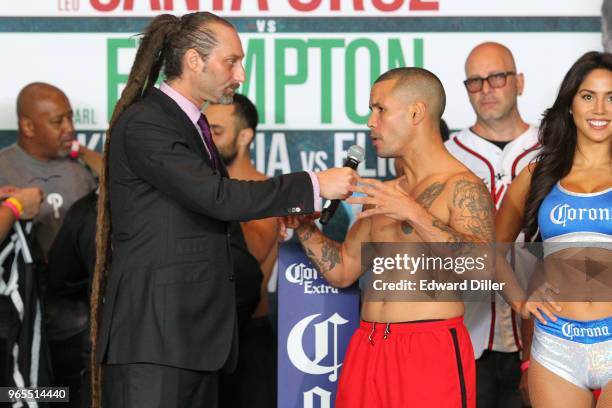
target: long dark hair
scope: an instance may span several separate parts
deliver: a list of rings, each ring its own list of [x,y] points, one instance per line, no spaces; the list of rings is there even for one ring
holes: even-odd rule
[[[143,96],[156,82],[162,67],[168,80],[178,77],[182,74],[182,59],[187,50],[194,49],[205,59],[219,42],[210,26],[215,23],[233,27],[228,21],[208,12],[198,12],[185,15],[181,18],[167,14],[158,16],[152,20],[143,33],[127,83],[113,112],[109,125],[104,146],[103,164],[100,179],[100,191],[98,202],[96,245],[96,262],[90,301],[91,310],[90,323],[91,321],[90,340],[92,345],[91,364],[92,408],[99,408],[101,404],[101,366],[96,363],[97,345],[100,323],[101,301],[104,295],[104,289],[109,270],[111,258],[111,245],[110,241],[111,223],[109,199],[108,164],[109,149],[113,128],[121,114],[131,105]]]
[[[580,85],[591,72],[596,69],[604,69],[612,71],[612,54],[592,51],[585,54],[576,61],[563,79],[558,95],[552,107],[546,110],[540,125],[539,138],[542,148],[536,159],[535,166],[531,179],[531,184],[526,203],[523,223],[524,231],[528,237],[534,237],[538,229],[538,210],[545,197],[557,182],[569,173],[573,165],[577,141],[577,131],[571,111],[572,103]]]

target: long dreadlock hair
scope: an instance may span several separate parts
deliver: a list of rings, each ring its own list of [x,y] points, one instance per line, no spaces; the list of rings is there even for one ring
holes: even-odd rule
[[[99,408],[101,404],[101,367],[97,362],[96,356],[98,349],[97,341],[99,333],[102,301],[111,261],[111,218],[109,200],[108,161],[109,150],[113,128],[121,114],[131,105],[140,99],[157,82],[162,66],[167,80],[182,76],[182,58],[189,49],[195,49],[205,61],[210,52],[219,44],[212,27],[213,23],[233,27],[228,21],[209,12],[198,12],[185,15],[181,18],[168,14],[160,15],[153,19],[142,34],[138,50],[125,87],[111,117],[104,146],[103,164],[100,179],[100,190],[98,202],[96,245],[96,261],[90,301],[90,339],[92,347],[91,358],[91,378],[92,408]]]

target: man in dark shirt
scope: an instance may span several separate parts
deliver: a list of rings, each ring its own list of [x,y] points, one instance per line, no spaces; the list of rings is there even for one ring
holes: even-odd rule
[[[236,293],[239,336],[239,350],[238,365],[234,374],[222,376],[220,397],[223,407],[245,408],[274,407],[276,400],[276,354],[273,330],[268,315],[267,285],[277,258],[277,241],[279,233],[279,226],[276,218],[265,219],[233,224],[231,230],[232,237],[231,242],[234,271],[236,275]],[[206,108],[205,113],[209,119],[213,138],[231,178],[243,180],[266,180],[266,176],[255,169],[250,157],[250,145],[254,139],[258,120],[256,108],[249,99],[242,95],[235,93],[233,103],[228,105],[212,104]]]

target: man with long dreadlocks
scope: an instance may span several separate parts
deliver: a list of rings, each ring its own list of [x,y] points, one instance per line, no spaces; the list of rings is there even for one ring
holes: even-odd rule
[[[155,18],[145,30],[128,81],[111,119],[106,141],[99,202],[96,270],[92,286],[92,403],[95,408],[102,402],[106,407],[218,407],[218,370],[233,368],[236,358],[235,290],[229,236],[229,222],[315,212],[320,205],[319,197],[341,200],[349,195],[349,186],[356,181],[356,173],[348,168],[327,170],[319,173],[294,173],[262,181],[230,180],[212,140],[209,126],[200,109],[205,102],[231,103],[234,92],[245,77],[242,61],[244,54],[237,32],[229,22],[208,12],[199,12],[182,16],[162,15]],[[154,85],[163,66],[166,79],[158,90]]]

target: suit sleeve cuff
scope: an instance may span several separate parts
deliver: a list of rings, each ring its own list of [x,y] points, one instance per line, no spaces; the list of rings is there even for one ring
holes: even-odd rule
[[[308,172],[309,176],[310,176],[313,188],[314,210],[316,212],[320,212],[322,209],[322,205],[320,197],[320,188],[317,176],[314,172]]]

